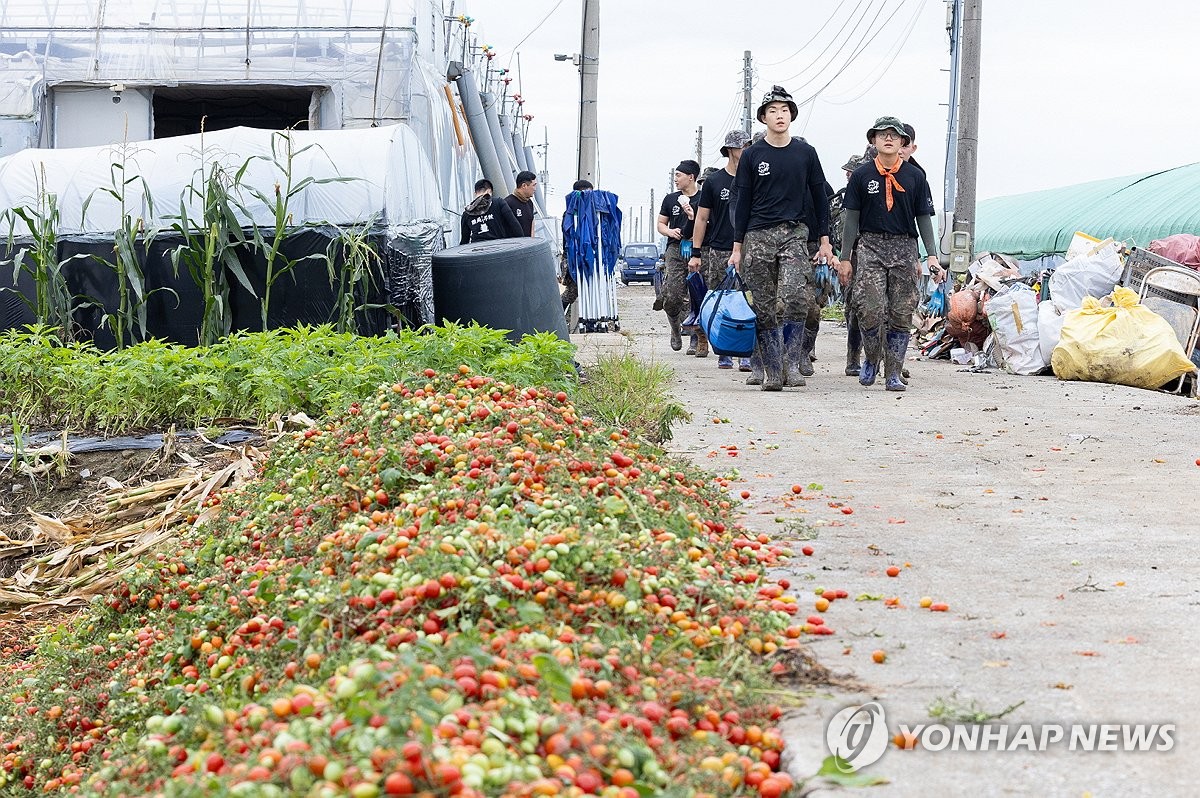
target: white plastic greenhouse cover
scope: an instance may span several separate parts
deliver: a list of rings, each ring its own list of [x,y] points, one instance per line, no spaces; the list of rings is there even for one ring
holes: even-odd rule
[[[280,132],[241,127],[222,131],[113,146],[48,150],[31,149],[0,159],[0,208],[36,208],[42,195],[55,194],[61,215],[59,234],[106,237],[122,226],[121,203],[104,189],[125,183],[125,215],[166,228],[179,216],[182,195],[190,220],[201,219],[200,200],[187,187],[203,188],[203,177],[219,163],[230,179],[245,166],[240,186],[253,186],[271,196],[276,184],[287,185],[284,168],[288,139]],[[355,225],[370,221],[391,227],[421,222],[442,223],[443,205],[436,178],[413,131],[406,124],[386,127],[335,131],[294,131],[286,134],[291,140],[293,186],[306,177],[337,182],[311,183],[288,202],[292,225]],[[236,193],[247,212],[242,223],[274,226],[274,209],[258,200],[243,188]]]

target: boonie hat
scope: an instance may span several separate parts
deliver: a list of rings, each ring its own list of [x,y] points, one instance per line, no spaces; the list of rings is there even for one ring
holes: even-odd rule
[[[724,143],[720,149],[722,157],[728,157],[729,153],[729,149],[741,149],[747,147],[750,141],[749,136],[743,131],[739,129],[728,132],[725,138]]]
[[[877,119],[872,127],[866,132],[866,138],[870,143],[876,133],[886,130],[893,130],[906,144],[911,143],[911,139],[904,127],[903,123],[897,118],[893,116],[885,116]]]
[[[857,155],[851,155],[842,167],[842,171],[853,171],[863,164],[866,160],[863,156]]]
[[[777,102],[782,102],[786,103],[791,113],[791,117],[794,122],[798,115],[798,108],[791,94],[786,91],[782,86],[774,85],[764,96],[762,102],[758,108],[757,113],[757,118],[760,123],[764,121],[766,107],[771,104]]]

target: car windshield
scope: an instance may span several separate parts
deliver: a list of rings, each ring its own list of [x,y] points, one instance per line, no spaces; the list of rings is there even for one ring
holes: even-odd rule
[[[644,245],[638,246],[632,245],[626,247],[624,254],[626,258],[658,258],[658,253],[657,247],[653,245]]]

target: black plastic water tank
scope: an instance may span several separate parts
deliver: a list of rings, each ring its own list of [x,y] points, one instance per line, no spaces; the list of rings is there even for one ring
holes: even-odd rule
[[[557,268],[549,240],[534,238],[508,238],[462,245],[433,254],[432,267],[434,309],[438,321],[473,322],[495,329],[510,330],[508,338],[515,340],[530,332],[555,332],[562,340],[568,340],[568,332],[556,276]]]

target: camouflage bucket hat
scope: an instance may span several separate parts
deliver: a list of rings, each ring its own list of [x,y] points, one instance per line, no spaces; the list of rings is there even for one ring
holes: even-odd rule
[[[794,122],[798,115],[798,108],[791,94],[786,91],[782,86],[774,85],[764,96],[760,105],[757,110],[757,119],[760,123],[764,121],[766,108],[773,103],[778,102],[786,103],[791,113],[791,118]]]
[[[866,135],[868,142],[872,141],[874,135],[878,132],[886,130],[890,130],[896,133],[906,144],[911,142],[909,135],[906,131],[902,122],[897,118],[893,116],[885,116],[877,119],[871,128],[867,131]]]
[[[864,156],[856,155],[852,155],[842,167],[843,171],[850,171],[852,172],[868,160]]]
[[[723,145],[720,149],[722,156],[728,157],[730,149],[743,149],[749,145],[751,139],[743,130],[731,130],[725,137]]]

